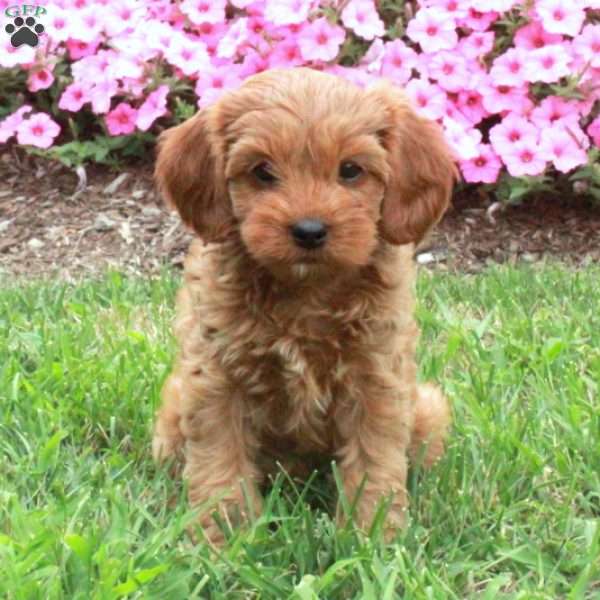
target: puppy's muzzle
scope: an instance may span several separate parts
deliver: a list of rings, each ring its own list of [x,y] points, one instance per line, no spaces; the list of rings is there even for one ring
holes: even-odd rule
[[[303,249],[315,249],[324,245],[328,233],[326,224],[318,219],[307,218],[294,223],[291,227],[291,234],[296,244]]]

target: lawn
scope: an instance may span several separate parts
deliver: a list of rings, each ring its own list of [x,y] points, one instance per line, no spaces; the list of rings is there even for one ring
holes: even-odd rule
[[[384,546],[375,536],[365,540],[350,528],[337,530],[331,518],[336,489],[321,476],[300,487],[279,475],[268,495],[265,513],[247,530],[236,533],[219,555],[190,542],[185,530],[193,517],[186,505],[184,489],[151,463],[149,427],[175,349],[170,329],[178,277],[167,273],[157,279],[128,279],[114,272],[97,282],[5,284],[0,293],[0,597],[9,599],[212,598],[317,599],[509,599],[600,598],[600,267],[575,271],[553,264],[524,267],[495,267],[477,275],[421,272],[418,285],[421,377],[439,380],[453,402],[455,422],[447,454],[431,473],[413,471],[410,478],[410,524],[394,545]]]

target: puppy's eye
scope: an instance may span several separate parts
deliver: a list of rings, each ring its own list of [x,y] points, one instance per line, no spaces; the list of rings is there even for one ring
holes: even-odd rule
[[[342,181],[347,182],[353,182],[359,179],[363,175],[364,171],[360,166],[355,163],[351,162],[345,162],[340,165],[339,172],[339,177]]]
[[[258,165],[252,169],[252,173],[255,178],[259,181],[264,184],[272,184],[277,181],[277,177],[270,171],[270,167],[268,163],[264,162]]]

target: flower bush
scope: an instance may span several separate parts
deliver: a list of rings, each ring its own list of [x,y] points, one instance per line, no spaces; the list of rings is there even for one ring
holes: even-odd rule
[[[56,0],[40,3],[47,11],[38,18],[46,26],[37,47],[10,45],[10,35],[3,36],[0,51],[0,90],[5,105],[0,108],[0,144],[12,139],[28,148],[39,148],[69,163],[111,156],[112,151],[137,152],[161,129],[194,114],[247,77],[266,69],[305,65],[345,77],[364,87],[382,78],[404,88],[420,113],[441,123],[466,183],[489,184],[503,197],[515,199],[531,190],[577,180],[577,188],[600,198],[599,150],[600,142],[600,0],[420,0],[414,3],[397,0],[185,0],[174,2],[167,0]],[[10,19],[12,0],[0,0],[5,25]]]

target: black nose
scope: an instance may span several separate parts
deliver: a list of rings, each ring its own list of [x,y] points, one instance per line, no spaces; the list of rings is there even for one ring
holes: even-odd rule
[[[306,249],[316,249],[324,244],[327,236],[327,229],[325,224],[321,221],[317,219],[302,219],[292,225],[291,230],[292,235],[297,245]]]

